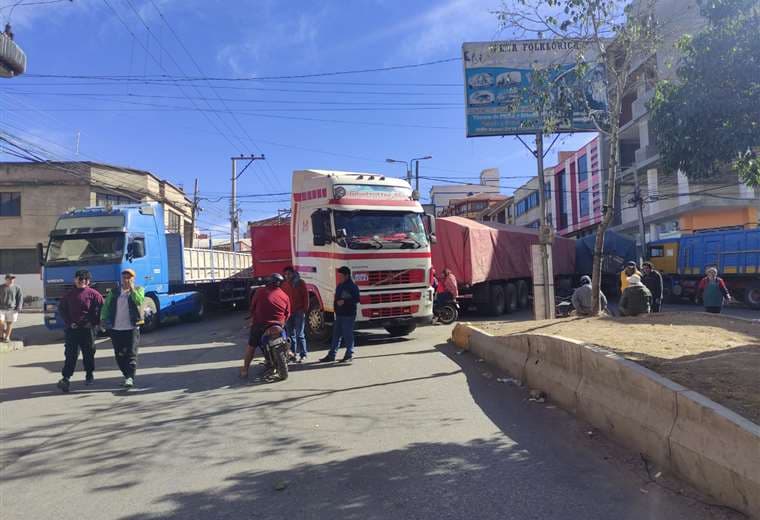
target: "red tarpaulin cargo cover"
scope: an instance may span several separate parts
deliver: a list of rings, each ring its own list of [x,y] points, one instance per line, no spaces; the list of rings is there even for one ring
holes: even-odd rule
[[[437,243],[432,246],[433,267],[440,273],[446,266],[452,270],[459,283],[471,285],[491,280],[500,280],[532,277],[530,245],[539,243],[537,230],[523,227],[492,223],[484,224],[460,217],[436,218],[436,229]],[[575,273],[575,240],[555,236],[553,247],[553,267],[555,275],[569,275]]]
[[[289,224],[276,224],[274,225],[251,225],[250,230],[252,247],[253,269],[254,276],[263,277],[276,273],[282,273],[285,267],[291,265],[292,261]]]

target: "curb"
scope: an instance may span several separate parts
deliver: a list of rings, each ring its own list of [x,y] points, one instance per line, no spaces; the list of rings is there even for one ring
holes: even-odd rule
[[[664,467],[723,504],[760,519],[760,426],[755,424],[700,394],[690,390],[654,372],[605,349],[563,337],[537,334],[518,334],[496,337],[468,324],[459,323],[452,331],[452,342],[458,347],[468,350],[534,389],[542,390],[557,404],[580,417],[630,449],[634,449]]]

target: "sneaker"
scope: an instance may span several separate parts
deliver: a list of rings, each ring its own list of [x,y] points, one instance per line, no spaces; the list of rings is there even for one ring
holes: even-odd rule
[[[134,382],[133,378],[129,377],[126,377],[122,385],[123,387],[127,389],[135,387],[134,386]]]
[[[353,358],[352,356],[346,356],[340,360],[339,363],[351,363]]]
[[[70,383],[68,379],[66,378],[62,378],[58,381],[57,386],[62,392],[67,393],[69,392],[70,387]]]
[[[94,384],[94,375],[90,373],[90,374],[86,374],[85,385],[89,386]]]
[[[335,357],[328,355],[318,360],[321,363],[333,362],[335,361]]]
[[[298,359],[297,363],[302,363],[307,359],[307,355],[300,355]]]

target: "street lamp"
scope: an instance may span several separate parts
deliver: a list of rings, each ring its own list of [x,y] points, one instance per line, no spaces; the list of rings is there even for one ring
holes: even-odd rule
[[[410,164],[406,161],[397,160],[388,158],[386,160],[387,163],[393,163],[402,164],[405,166],[406,176],[406,180],[411,183],[411,168]]]
[[[432,156],[428,155],[423,157],[411,159],[410,163],[415,163],[415,189],[419,194],[419,161],[432,159]]]

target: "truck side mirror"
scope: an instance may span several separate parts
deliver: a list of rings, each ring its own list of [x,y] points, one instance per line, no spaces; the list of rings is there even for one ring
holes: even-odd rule
[[[145,251],[144,242],[141,240],[136,240],[128,244],[127,249],[127,257],[130,261],[137,258],[141,258],[145,256]]]
[[[345,228],[341,228],[336,230],[336,238],[339,239],[345,239],[347,236],[347,231]]]
[[[44,247],[42,243],[37,243],[36,248],[37,252],[38,262],[40,266],[44,266],[45,260],[45,256]]]
[[[433,244],[437,242],[436,235],[436,228],[435,217],[429,213],[424,215],[425,218],[426,230],[428,234],[429,240]]]

